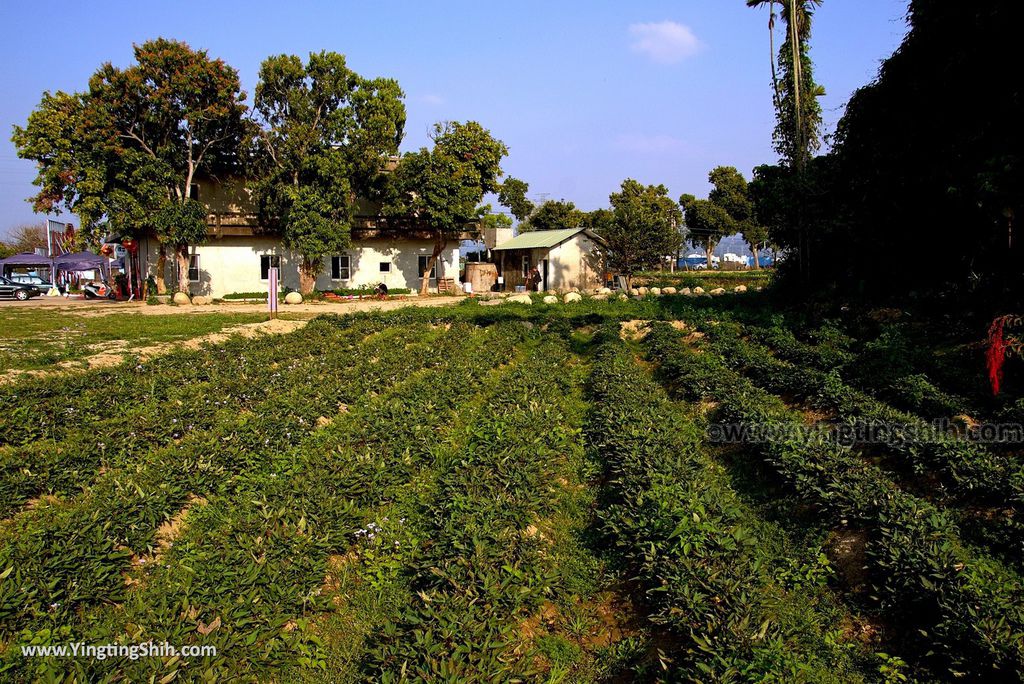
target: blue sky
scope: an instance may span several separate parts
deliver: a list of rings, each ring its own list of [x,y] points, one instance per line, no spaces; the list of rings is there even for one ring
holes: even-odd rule
[[[672,2],[314,2],[306,0],[287,2],[60,2],[38,1],[0,3],[0,129],[0,232],[37,218],[23,199],[32,193],[33,164],[17,158],[9,137],[12,124],[23,124],[44,90],[81,90],[100,63],[130,64],[132,44],[160,36],[183,40],[237,67],[250,99],[261,60],[272,54],[333,50],[346,54],[350,66],[362,75],[395,77],[407,94],[408,122],[403,150],[426,145],[434,121],[477,119],[510,147],[504,170],[529,182],[532,197],[571,200],[585,210],[607,205],[607,197],[626,177],[666,185],[675,199],[683,192],[705,195],[707,171],[719,164],[735,165],[747,175],[755,165],[776,160],[770,143],[774,120],[769,87],[767,12],[747,9],[743,0],[676,0]],[[905,33],[906,0],[827,0],[815,18],[812,48],[817,78],[828,90],[823,106],[830,131],[853,90],[874,78],[880,61],[893,52]]]

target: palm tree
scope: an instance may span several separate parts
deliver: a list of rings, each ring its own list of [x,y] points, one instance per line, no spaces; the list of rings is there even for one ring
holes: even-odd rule
[[[798,168],[802,168],[806,159],[809,140],[805,127],[803,104],[804,89],[803,68],[803,47],[809,35],[811,20],[814,10],[822,5],[823,0],[746,0],[748,7],[759,7],[769,5],[769,28],[772,78],[773,84],[773,100],[777,112],[782,115],[782,106],[775,54],[774,35],[776,16],[775,4],[780,4],[782,8],[781,16],[787,27],[787,38],[790,50],[791,66],[787,71],[794,100],[794,130],[797,154],[795,159],[791,160]],[[811,96],[818,96],[820,90],[817,86]]]

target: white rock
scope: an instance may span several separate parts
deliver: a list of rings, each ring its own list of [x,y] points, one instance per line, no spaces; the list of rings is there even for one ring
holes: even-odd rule
[[[638,287],[640,288],[637,288],[639,296],[645,296],[649,293],[649,289],[646,287]]]
[[[560,302],[557,296],[551,294],[547,294],[543,299],[543,303],[548,304],[556,304]]]
[[[726,292],[724,288],[719,287],[719,288],[712,289],[709,293],[710,295],[717,296],[722,295]]]
[[[174,293],[172,300],[175,304],[183,305],[192,303],[189,297],[186,293],[178,291]]]
[[[685,296],[689,296],[693,293],[689,287],[685,287],[680,289],[679,293]]]
[[[662,289],[657,287],[654,287],[650,288],[649,293],[653,296],[661,296],[662,292]]]
[[[747,292],[747,287],[743,285],[738,286],[734,288],[734,293],[743,293]]]
[[[637,288],[633,288],[629,290],[629,295],[634,296],[640,296],[640,292]]]
[[[285,296],[284,301],[285,303],[291,305],[298,304],[302,303],[303,299],[301,293],[297,292],[290,292]]]
[[[598,289],[597,294],[608,295],[612,293],[611,289],[606,287],[603,287]]]
[[[192,305],[209,305],[210,301],[208,297],[202,296],[196,296],[192,298]]]
[[[591,299],[601,301],[605,301],[609,299],[609,295],[607,294],[606,294],[599,293],[592,296]]]
[[[493,306],[498,305],[504,302],[504,299],[497,298],[493,299],[478,300],[481,306]]]
[[[671,287],[666,287],[662,289],[662,294],[669,295],[674,295],[677,293],[677,289],[674,287],[669,286]]]
[[[563,301],[567,304],[570,303],[578,302],[582,301],[582,296],[577,292],[570,292],[564,295]]]
[[[532,304],[532,300],[529,295],[523,293],[519,293],[511,296],[504,300],[505,302],[509,303],[513,303],[530,305]]]
[[[546,295],[550,295],[553,296],[558,294],[558,292],[554,289],[549,289],[546,291]]]
[[[701,295],[705,294],[705,290],[702,287],[698,286],[693,289],[692,292],[695,295]]]

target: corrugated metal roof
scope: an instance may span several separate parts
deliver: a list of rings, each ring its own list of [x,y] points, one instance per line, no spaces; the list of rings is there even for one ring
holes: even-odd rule
[[[553,247],[585,230],[585,226],[565,229],[533,231],[521,234],[510,240],[495,247],[494,251],[526,249],[548,248]]]

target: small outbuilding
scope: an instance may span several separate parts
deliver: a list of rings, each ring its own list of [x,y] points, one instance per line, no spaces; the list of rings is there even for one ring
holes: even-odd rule
[[[539,290],[556,290],[567,291],[577,287],[582,290],[602,287],[604,274],[602,248],[605,244],[604,240],[588,228],[574,228],[528,232],[498,243],[491,249],[492,257],[498,266],[498,272],[503,279],[503,289],[507,291],[513,290],[518,286],[527,286],[532,270],[536,268],[540,276]]]

